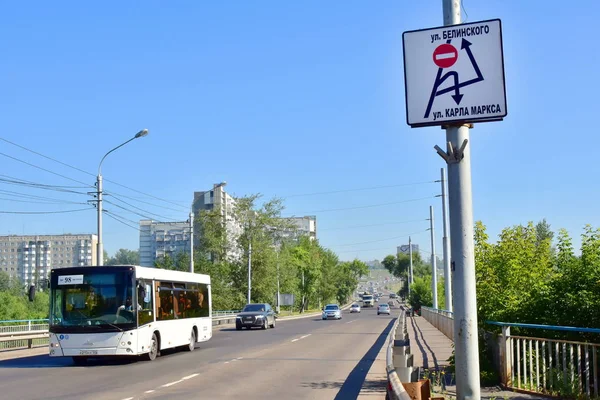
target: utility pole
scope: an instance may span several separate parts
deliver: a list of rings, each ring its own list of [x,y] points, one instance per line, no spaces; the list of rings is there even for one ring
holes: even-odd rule
[[[450,155],[446,154],[448,166],[448,181],[451,246],[454,297],[454,330],[457,400],[480,399],[480,371],[478,351],[478,334],[474,248],[474,235],[472,203],[472,190],[469,139],[469,124],[443,126],[446,130],[446,141]],[[444,26],[461,24],[461,0],[443,0]]]
[[[252,247],[251,238],[249,242],[248,259],[248,286],[247,303],[250,304],[251,302],[251,261]]]
[[[188,272],[194,273],[194,232],[193,228],[194,222],[194,213],[190,212],[189,216],[190,228],[190,271]]]
[[[276,309],[277,313],[280,313],[280,285],[279,266],[279,250],[277,250],[276,257],[277,277],[277,307]]]
[[[410,298],[411,291],[410,287],[413,282],[413,264],[412,247],[412,243],[410,235],[409,238],[409,251],[410,267],[408,285],[408,294]]]
[[[435,250],[435,238],[434,223],[433,206],[430,206],[430,220],[431,242],[431,252],[432,280],[433,309],[438,309],[437,284],[437,270]]]
[[[97,266],[103,266],[103,244],[102,240],[103,232],[103,222],[102,218],[103,208],[103,187],[102,189],[103,178],[100,171],[97,176],[97,180],[96,184],[97,190],[96,194],[97,196],[97,232],[98,236],[97,247]]]
[[[443,228],[443,246],[444,268],[445,299],[445,309],[450,312],[453,312],[452,301],[452,286],[451,282],[452,278],[450,266],[450,253],[447,220],[447,210],[445,169],[441,168],[442,208]]]

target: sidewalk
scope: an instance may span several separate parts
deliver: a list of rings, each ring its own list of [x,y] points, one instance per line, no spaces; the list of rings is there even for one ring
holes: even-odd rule
[[[0,361],[19,358],[48,354],[49,350],[47,343],[46,345],[36,347],[32,348],[28,348],[8,349],[0,351]]]
[[[413,366],[425,369],[432,369],[436,370],[449,365],[449,359],[453,352],[452,341],[422,317],[416,316],[414,317],[407,317],[407,327],[410,343],[411,352],[413,355]]]

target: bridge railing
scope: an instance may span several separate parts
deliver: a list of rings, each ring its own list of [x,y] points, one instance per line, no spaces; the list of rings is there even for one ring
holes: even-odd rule
[[[600,333],[600,329],[513,323],[508,323],[493,321],[486,321],[487,324],[496,325],[502,327],[502,334],[499,340],[500,344],[501,378],[504,385],[511,388],[552,395],[594,398],[600,396],[598,375],[600,344],[583,342],[515,335],[511,335],[511,327],[534,329],[542,329],[548,331],[567,331],[581,333]]]
[[[451,340],[454,340],[454,318],[453,313],[448,311],[422,306],[421,309],[421,316],[425,319]]]
[[[0,350],[7,349],[38,346],[46,344],[48,341],[49,326],[48,319],[33,319],[29,320],[8,320],[0,321]],[[239,310],[216,310],[212,314],[213,325],[229,324],[235,322],[235,317]]]
[[[486,324],[500,326],[503,332],[497,339],[499,351],[494,352],[499,356],[501,383],[508,388],[563,397],[600,398],[599,361],[600,344],[587,342],[515,335],[511,334],[511,327],[516,328],[537,329],[549,331],[561,331],[600,334],[600,329],[573,327],[486,321]],[[423,306],[421,316],[452,340],[454,332],[453,313]]]

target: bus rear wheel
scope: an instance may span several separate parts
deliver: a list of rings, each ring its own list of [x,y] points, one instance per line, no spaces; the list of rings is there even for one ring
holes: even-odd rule
[[[149,353],[145,354],[145,358],[149,361],[151,361],[155,360],[158,354],[158,340],[156,334],[157,333],[153,333],[150,346],[150,350]]]

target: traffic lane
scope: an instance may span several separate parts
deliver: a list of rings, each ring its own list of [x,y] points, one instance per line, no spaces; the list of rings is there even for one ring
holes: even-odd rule
[[[248,348],[258,348],[287,340],[293,336],[309,333],[319,326],[315,324],[314,317],[285,321],[277,321],[276,328],[264,331],[260,329],[237,331],[232,326],[215,331],[211,340],[197,344],[197,349],[193,352],[171,350],[163,351],[163,355],[153,362],[146,362],[121,358],[92,360],[87,367],[75,367],[69,357],[51,358],[47,355],[0,361],[0,391],[10,399],[36,399],[41,398],[80,399],[106,392],[107,386],[116,391],[130,391],[132,385],[138,386],[152,385],[157,379],[161,379],[180,376],[179,370],[193,369],[199,366],[235,358],[237,354]],[[64,380],[66,370],[70,377],[75,377],[70,384],[59,387],[57,391],[48,393],[47,389]]]
[[[323,328],[316,329],[310,334],[298,336],[287,342],[256,351],[247,351],[238,358],[203,369],[188,371],[189,375],[180,377],[172,381],[165,381],[136,395],[133,399],[155,400],[162,399],[188,399],[197,393],[202,393],[202,398],[219,399],[245,398],[252,399],[347,399],[356,398],[370,368],[385,340],[393,324],[394,316],[378,315],[375,309],[369,309],[359,314],[352,314],[352,319],[345,316],[342,320],[314,321]]]

